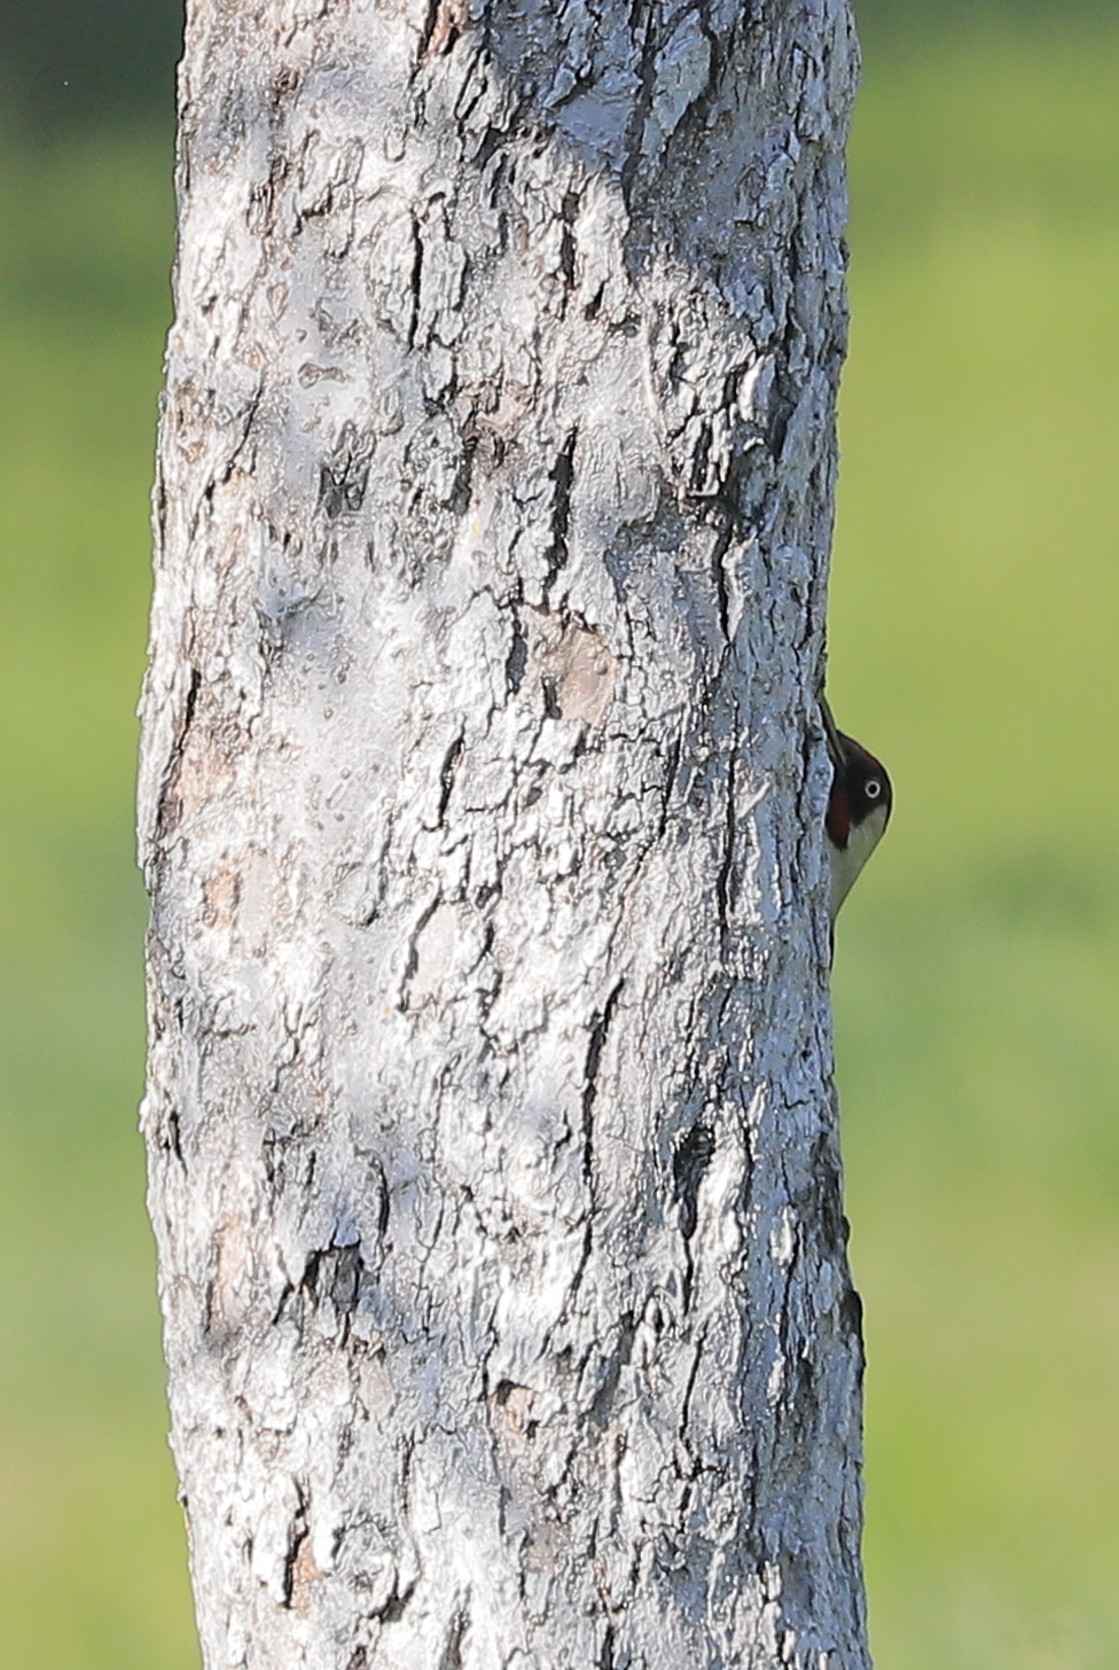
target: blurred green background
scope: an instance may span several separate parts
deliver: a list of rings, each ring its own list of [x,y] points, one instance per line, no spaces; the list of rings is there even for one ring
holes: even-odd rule
[[[867,1563],[873,1645],[883,1670],[1115,1670],[1119,1656],[1119,796],[1115,747],[1119,702],[1119,14],[1013,15],[1008,7],[908,39],[900,28],[866,31],[866,72],[852,151],[852,340],[842,402],[843,462],[832,586],[831,683],[840,722],[886,759],[895,780],[897,820],[839,924],[835,990],[853,1262],[867,1308]]]
[[[852,153],[852,350],[843,399],[844,463],[833,587],[832,692],[842,722],[888,760],[898,792],[896,825],[841,921],[836,993],[853,1255],[868,1314],[868,1560],[873,1645],[881,1670],[1113,1670],[1119,1662],[1119,787],[1115,772],[1119,318],[1119,21],[1112,6],[864,0],[865,77]],[[169,101],[178,22],[173,4],[0,0],[0,518],[3,783],[0,1006],[0,1630],[10,1661],[44,1670],[192,1670],[197,1663],[165,1426],[153,1275],[134,1111],[142,1078],[141,893],[132,869],[133,707],[142,670],[148,578],[147,500],[171,239]]]

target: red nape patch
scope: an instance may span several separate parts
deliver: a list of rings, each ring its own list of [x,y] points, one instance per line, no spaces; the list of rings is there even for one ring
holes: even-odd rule
[[[851,825],[850,801],[845,789],[837,786],[833,789],[829,799],[826,821],[827,833],[833,844],[843,849],[847,846]]]

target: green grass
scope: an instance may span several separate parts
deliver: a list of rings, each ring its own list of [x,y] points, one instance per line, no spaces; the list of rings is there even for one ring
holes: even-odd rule
[[[853,1256],[868,1310],[868,1565],[874,1646],[882,1670],[1111,1670],[1119,1661],[1119,1026],[1119,794],[1114,761],[1119,520],[1113,507],[1119,384],[1119,36],[1038,29],[923,38],[909,58],[870,51],[853,152],[853,342],[843,401],[844,466],[833,589],[832,688],[841,722],[884,754],[897,782],[895,826],[841,920],[836,988]],[[0,727],[7,814],[0,824],[0,935],[9,951],[0,983],[0,1474],[0,1624],[11,1661],[45,1670],[187,1670],[196,1663],[163,1402],[152,1262],[134,1117],[142,1067],[141,894],[132,871],[133,708],[142,668],[148,576],[147,500],[169,253],[168,157],[160,144],[93,141],[0,164],[0,471]]]

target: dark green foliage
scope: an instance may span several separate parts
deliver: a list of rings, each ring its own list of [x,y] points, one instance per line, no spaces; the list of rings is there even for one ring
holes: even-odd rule
[[[0,0],[0,94],[19,120],[37,134],[74,129],[93,121],[157,117],[169,125],[174,109],[173,70],[181,45],[183,7],[179,0],[11,0]]]

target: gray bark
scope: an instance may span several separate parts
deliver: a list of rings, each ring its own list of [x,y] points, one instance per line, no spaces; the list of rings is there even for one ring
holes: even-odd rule
[[[150,1079],[144,1110],[177,1454],[207,1670],[518,1670],[867,1665],[858,1550],[861,1340],[846,1260],[831,1066],[822,816],[827,770],[816,717],[835,459],[833,408],[844,341],[843,142],[857,59],[845,0],[405,0],[193,0],[181,83],[180,247],[156,490],[157,570],[141,781],[141,852],[152,897]]]

